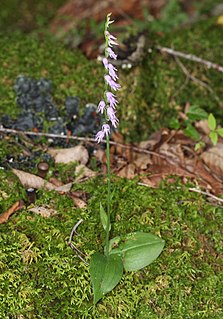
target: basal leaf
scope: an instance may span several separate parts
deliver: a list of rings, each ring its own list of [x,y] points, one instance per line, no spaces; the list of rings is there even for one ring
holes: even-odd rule
[[[210,130],[214,131],[216,128],[216,120],[213,114],[211,112],[208,117],[208,126],[210,129]]]
[[[198,106],[194,105],[195,106],[190,106],[190,107],[187,113],[186,114],[191,121],[195,121],[205,119],[209,118],[208,117],[208,116],[207,112]]]
[[[93,285],[94,303],[95,304],[107,293],[113,289],[118,283],[121,279],[123,272],[123,266],[121,258],[117,255],[112,255],[106,256],[100,253],[96,253],[91,257],[90,266],[90,272],[91,280]]]
[[[109,225],[109,232],[111,228],[110,222],[108,226],[108,217],[101,203],[100,204],[100,216],[101,220],[104,230],[106,230]]]
[[[136,233],[129,234],[123,238],[118,247],[113,249],[110,253],[116,255],[121,256],[125,270],[130,271],[135,271],[145,267],[151,263],[159,256],[163,249],[164,245],[164,240],[154,235],[149,233],[135,232]]]

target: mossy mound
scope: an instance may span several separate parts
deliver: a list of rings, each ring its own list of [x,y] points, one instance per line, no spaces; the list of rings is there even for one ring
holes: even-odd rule
[[[183,110],[185,103],[202,107],[208,112],[213,112],[222,126],[223,111],[221,98],[223,91],[221,83],[222,73],[212,69],[208,69],[205,65],[182,59],[181,61],[189,73],[210,87],[206,88],[191,80],[186,81],[186,76],[181,69],[178,63],[170,56],[162,54],[155,49],[156,45],[171,47],[179,51],[194,54],[204,59],[221,64],[223,53],[219,49],[222,45],[222,26],[216,24],[216,19],[211,19],[180,31],[173,31],[161,37],[151,33],[151,40],[152,53],[146,55],[142,65],[125,72],[119,71],[122,89],[118,94],[119,101],[118,114],[120,121],[120,129],[129,140],[146,139],[150,133],[162,127],[168,126],[173,118],[178,116],[179,110]],[[0,42],[2,49],[0,53],[0,61],[2,65],[0,73],[0,83],[1,105],[0,115],[7,114],[15,116],[19,112],[15,102],[15,93],[13,89],[13,85],[17,76],[21,74],[38,79],[42,77],[50,79],[54,86],[53,94],[59,108],[63,109],[66,96],[78,95],[81,99],[82,106],[86,103],[92,103],[97,104],[103,93],[103,67],[95,61],[89,61],[78,51],[72,52],[50,38],[46,37],[41,41],[34,36],[26,36],[14,33],[9,36],[2,36]]]
[[[88,268],[75,254],[67,244],[72,227],[82,217],[84,221],[77,231],[82,235],[74,238],[75,245],[84,252],[90,255],[97,250],[103,250],[104,241],[102,227],[99,222],[99,200],[103,203],[106,196],[104,179],[98,179],[73,187],[89,192],[91,198],[87,208],[82,210],[74,208],[73,201],[65,195],[59,195],[54,192],[38,191],[36,205],[47,205],[56,210],[57,214],[47,219],[29,212],[28,209],[15,213],[8,222],[0,226],[0,317],[4,319],[39,318],[43,319],[68,318],[95,318],[180,319],[190,318],[195,319],[206,318],[221,319],[223,315],[222,302],[222,266],[220,257],[222,253],[222,208],[208,205],[201,195],[189,192],[187,187],[177,183],[173,186],[164,184],[158,189],[149,189],[138,185],[136,181],[129,181],[113,178],[113,194],[112,236],[134,231],[152,232],[166,240],[165,250],[155,262],[141,271],[126,273],[118,286],[93,308],[92,303],[92,290]],[[215,93],[211,93],[195,83],[191,82],[181,88],[186,78],[172,57],[162,55],[154,49],[151,55],[143,60],[143,65],[135,68],[128,73],[120,72],[120,78],[123,89],[119,92],[120,102],[119,109],[121,128],[130,139],[147,138],[150,132],[168,124],[186,101],[203,107],[208,111],[212,111],[222,124],[222,112],[215,95],[221,97],[222,91],[221,80],[222,74],[190,61],[182,61],[189,71],[195,76],[208,83]],[[46,77],[54,83],[54,98],[59,108],[63,109],[65,97],[72,95],[79,95],[82,105],[88,102],[98,103],[103,91],[103,68],[95,61],[88,61],[79,51],[71,52],[51,39],[45,38],[41,41],[34,36],[25,36],[18,33],[2,36],[0,40],[1,47],[0,56],[1,67],[0,76],[1,116],[6,113],[15,118],[20,110],[16,107],[13,83],[19,74],[37,78]],[[217,63],[221,63],[223,53],[220,49],[222,38],[222,27],[215,24],[215,20],[210,20],[179,32],[174,32],[157,39],[156,34],[152,35],[151,42],[152,48],[157,44],[192,53]],[[0,209],[3,213],[18,199],[26,199],[25,191],[20,185],[15,177],[6,170],[0,169]],[[1,158],[18,151],[12,142],[9,146],[4,139],[0,153]],[[59,177],[65,176],[67,167],[65,165]]]
[[[91,195],[87,209],[81,210],[73,207],[73,201],[65,195],[58,196],[55,192],[39,191],[36,205],[47,205],[57,211],[56,216],[45,218],[31,213],[26,209],[14,214],[6,224],[1,225],[0,244],[1,253],[0,258],[1,277],[0,284],[0,315],[2,319],[35,318],[47,319],[62,318],[135,318],[139,319],[178,318],[211,318],[218,319],[222,318],[223,312],[221,301],[222,293],[222,267],[220,257],[222,250],[221,241],[222,209],[209,206],[199,194],[190,193],[186,187],[178,184],[179,188],[166,185],[156,190],[137,185],[137,181],[113,180],[113,190],[112,237],[134,231],[150,232],[162,237],[166,242],[164,251],[156,261],[141,271],[125,273],[122,280],[112,292],[108,294],[93,308],[92,301],[92,291],[88,267],[75,254],[67,244],[72,227],[81,217],[84,221],[77,230],[81,236],[74,236],[74,244],[83,252],[90,255],[95,251],[103,249],[104,240],[102,227],[99,222],[99,199],[106,202],[106,192],[103,179],[91,180],[81,187]],[[10,198],[15,198],[12,194],[16,192],[20,197],[24,197],[24,191],[14,180],[10,187],[5,187],[5,195],[1,194],[1,208],[10,204]],[[5,172],[1,172],[1,177],[6,178]]]
[[[188,103],[202,107],[208,112],[213,112],[217,118],[220,125],[223,125],[223,109],[222,98],[223,94],[222,81],[222,72],[209,68],[203,64],[184,59],[179,59],[189,74],[202,81],[208,88],[187,78],[178,63],[172,56],[161,53],[156,49],[157,45],[174,49],[187,54],[193,54],[199,57],[210,61],[222,65],[223,53],[219,48],[223,46],[222,29],[222,25],[218,25],[215,19],[210,19],[176,31],[172,30],[171,32],[162,34],[162,35],[150,32],[148,38],[152,52],[146,55],[141,68],[133,70],[131,73],[123,76],[123,86],[121,106],[119,111],[125,121],[123,125],[127,128],[127,134],[134,137],[147,138],[150,132],[155,131],[161,127],[167,127],[171,119],[178,117],[179,111],[183,111],[185,104]]]
[[[86,103],[93,103],[97,104],[103,90],[103,82],[100,84],[99,78],[103,79],[102,70],[96,62],[87,61],[85,57],[78,51],[73,53],[65,49],[63,45],[53,41],[52,38],[46,38],[42,41],[38,40],[35,36],[26,36],[14,33],[14,34],[0,38],[0,44],[2,49],[0,55],[0,59],[2,67],[0,73],[0,83],[1,107],[0,116],[4,114],[15,115],[20,111],[16,106],[15,97],[16,95],[14,91],[13,86],[18,75],[23,75],[37,79],[42,78],[46,78],[51,80],[54,86],[53,95],[57,105],[61,110],[64,106],[64,101],[67,96],[80,96],[82,106]]]

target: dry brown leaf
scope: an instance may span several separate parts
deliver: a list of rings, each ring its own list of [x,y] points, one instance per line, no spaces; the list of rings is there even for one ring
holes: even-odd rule
[[[2,214],[0,216],[0,224],[2,224],[6,222],[13,213],[25,207],[24,202],[22,200],[18,200],[20,201],[15,202],[9,209]]]
[[[75,180],[75,181],[79,181],[83,179],[84,178],[91,178],[96,176],[96,172],[93,171],[84,165],[81,164],[77,166],[75,170],[75,173],[77,176]]]
[[[198,161],[195,166],[194,169],[194,173],[195,171],[196,176],[200,177],[210,185],[212,189],[212,192],[218,195],[221,194],[223,194],[223,184],[217,180],[214,176],[209,173],[205,167],[205,165],[201,162],[203,161]]]
[[[43,188],[47,190],[55,190],[59,192],[69,192],[71,188],[72,184],[73,183],[69,183],[60,187],[57,187],[51,183],[48,182],[44,179],[40,177],[33,174],[28,173],[20,170],[14,169],[12,169],[12,171],[19,179],[22,185],[27,188],[32,188],[36,189]]]
[[[75,204],[78,208],[85,208],[87,205],[87,203],[83,200],[78,197],[72,195],[69,197],[71,197]]]
[[[185,166],[184,165],[184,154],[183,152],[180,144],[173,144],[163,143],[160,147],[159,152],[160,154],[165,156],[167,161],[171,164],[176,164]]]
[[[100,163],[105,164],[106,162],[106,154],[104,150],[100,149],[98,149],[94,154],[95,157]]]
[[[48,152],[54,159],[55,161],[55,163],[62,163],[66,164],[72,162],[78,162],[84,165],[87,164],[87,163],[89,159],[89,155],[87,150],[84,146],[80,145],[70,148],[60,149],[49,149]]]
[[[147,169],[148,165],[152,164],[151,156],[147,154],[137,153],[136,158],[134,161],[134,163],[136,166],[138,168],[143,170]]]
[[[66,193],[70,191],[73,183],[71,182],[66,184],[65,184],[55,188],[55,190],[62,193]]]
[[[65,184],[63,182],[54,177],[50,177],[52,178],[49,178],[49,182],[56,186],[57,187],[63,186]]]
[[[136,166],[133,164],[129,164],[125,166],[122,169],[121,168],[117,174],[119,176],[123,178],[131,179],[135,177],[137,174],[136,170]]]
[[[206,135],[209,135],[210,131],[210,128],[208,126],[208,121],[206,120],[199,120],[201,121],[197,121],[195,124],[195,127],[202,133]]]
[[[138,146],[141,148],[143,148],[149,150],[153,150],[157,148],[160,145],[168,138],[170,133],[169,130],[165,129],[162,129],[152,134],[151,135],[147,141],[144,141],[140,142]]]
[[[36,214],[40,215],[45,218],[48,218],[58,213],[57,212],[57,211],[46,206],[35,206],[30,208],[27,210]]]
[[[223,177],[223,144],[218,143],[217,146],[215,146],[204,152],[203,153],[201,156],[204,162],[214,174],[221,175],[219,176]]]

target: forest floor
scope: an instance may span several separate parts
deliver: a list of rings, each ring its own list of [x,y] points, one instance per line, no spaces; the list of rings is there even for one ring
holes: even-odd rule
[[[102,249],[104,242],[103,229],[99,222],[100,202],[106,204],[106,189],[104,144],[98,146],[93,140],[100,121],[95,109],[103,93],[103,69],[100,62],[93,57],[101,28],[100,23],[90,43],[84,35],[81,46],[73,48],[70,39],[76,39],[77,33],[69,35],[69,45],[48,32],[44,32],[48,20],[54,18],[55,12],[65,1],[56,1],[48,9],[47,14],[43,14],[47,1],[41,0],[34,19],[30,19],[31,9],[28,4],[20,6],[20,15],[24,12],[25,22],[12,14],[17,1],[11,1],[12,6],[1,3],[0,26],[6,26],[0,37],[0,172],[0,315],[2,319],[110,318],[165,319],[219,319],[223,318],[222,295],[222,274],[223,172],[222,161],[223,157],[222,138],[218,136],[218,142],[214,147],[209,137],[210,131],[206,118],[212,112],[219,127],[223,127],[223,93],[221,64],[223,59],[222,15],[209,16],[187,24],[171,25],[169,17],[154,25],[152,29],[138,20],[132,29],[120,27],[115,31],[120,38],[123,58],[119,70],[119,78],[122,88],[118,94],[119,104],[117,113],[120,121],[119,131],[113,133],[111,150],[112,162],[112,236],[137,231],[151,232],[165,240],[164,250],[157,260],[140,271],[125,273],[120,283],[94,307],[92,301],[92,290],[88,266],[78,257],[68,244],[71,230],[79,220],[84,219],[73,240],[76,247],[86,254],[86,262],[94,252]],[[137,47],[141,33],[146,38],[144,53],[128,70],[122,66],[128,62],[130,49],[125,41]],[[188,53],[218,66],[208,67],[206,63],[184,58]],[[44,162],[48,166],[45,176],[40,180],[38,164]],[[201,148],[195,152],[195,145],[202,141]],[[183,57],[176,56],[176,52],[183,52]],[[69,153],[70,148],[75,149],[74,153]],[[91,21],[91,28],[96,25]]]

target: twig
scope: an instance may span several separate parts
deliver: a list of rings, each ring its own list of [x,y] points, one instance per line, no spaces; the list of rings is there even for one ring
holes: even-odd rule
[[[189,188],[189,191],[194,192],[200,193],[201,194],[212,198],[219,202],[223,203],[223,199],[216,196],[210,193],[203,191],[200,190],[196,188]]]
[[[212,194],[201,190],[196,188],[188,188],[189,191],[199,193],[208,197],[210,197],[219,202],[223,203],[223,199],[216,196]],[[143,186],[149,187],[151,186],[145,183],[139,182],[138,185]]]
[[[82,141],[86,143],[88,142],[97,143],[94,138],[83,137],[71,136],[63,135],[48,133],[37,132],[27,131],[21,131],[13,129],[10,129],[4,128],[0,126],[0,132],[4,133],[19,134],[23,134],[32,136],[36,136],[54,138],[58,138],[72,140]],[[113,145],[118,146],[125,149],[131,149],[137,152],[142,153],[153,155],[161,158],[165,159],[165,157],[155,152],[151,151],[138,147],[124,144],[113,141],[110,141],[110,144]],[[106,140],[102,140],[101,143],[106,143]]]
[[[87,256],[77,248],[72,242],[72,240],[74,233],[78,235],[77,231],[76,230],[78,227],[83,221],[81,218],[74,226],[70,234],[69,241],[68,240],[68,245],[75,251],[77,255],[84,263],[88,265],[88,264],[82,256]]]
[[[158,46],[156,46],[156,49],[160,51],[160,52],[164,52],[174,56],[176,56],[187,59],[188,60],[206,65],[209,69],[210,68],[214,69],[220,72],[223,72],[223,66],[220,65],[203,59],[192,54],[188,54],[178,51],[174,50],[170,48]]]
[[[181,89],[187,84],[188,80],[189,79],[203,87],[204,87],[211,93],[212,93],[217,101],[220,102],[220,100],[216,95],[213,90],[209,85],[202,81],[197,78],[191,74],[189,72],[182,62],[179,60],[177,56],[174,56],[175,59],[177,63],[180,67],[183,72],[186,76],[186,80]]]

